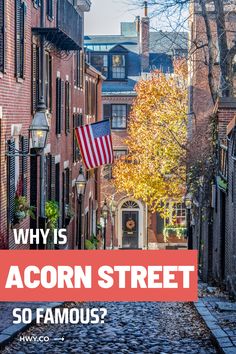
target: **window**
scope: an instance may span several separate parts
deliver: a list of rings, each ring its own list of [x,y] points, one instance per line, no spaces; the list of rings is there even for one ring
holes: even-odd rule
[[[125,105],[112,105],[112,129],[126,129],[127,125],[127,106]]]
[[[115,150],[113,151],[114,157],[115,160],[119,159],[127,155],[127,150],[123,149],[118,149],[120,150]]]
[[[108,55],[104,54],[92,54],[91,57],[91,65],[93,66],[99,71],[107,78],[108,76]]]
[[[16,77],[19,78],[23,79],[24,77],[24,72],[25,52],[25,22],[26,8],[26,4],[20,0],[15,0],[15,67]]]
[[[231,155],[233,159],[236,159],[236,129],[234,129],[232,135],[231,134],[232,144],[232,148]]]
[[[186,209],[184,204],[182,203],[170,203],[169,206],[169,218],[165,219],[165,222],[166,226],[170,226],[172,225],[181,227],[185,227],[186,225]]]
[[[71,98],[70,85],[69,81],[66,81],[65,84],[65,132],[68,133],[70,132],[70,123],[71,105]]]
[[[45,92],[46,106],[50,112],[52,109],[52,60],[51,56],[47,51],[46,53],[46,58],[45,62],[46,66],[45,71]]]
[[[117,55],[112,55],[112,78],[115,79],[123,79],[126,77],[125,68],[125,55],[115,54]]]
[[[85,114],[87,115],[94,116],[96,115],[97,107],[97,91],[96,82],[90,79],[91,80],[86,80],[85,85],[85,100],[86,98],[85,105]]]
[[[80,52],[79,69],[80,70],[79,81],[79,87],[82,88],[84,87],[84,79],[85,63],[84,54],[81,50]],[[82,24],[82,21],[81,22]]]
[[[228,176],[228,155],[227,150],[228,150],[226,145],[222,144],[220,144],[219,149],[219,171],[220,175],[223,179],[227,180]]]
[[[73,117],[73,161],[74,163],[79,161],[81,158],[80,148],[79,148],[75,132],[75,128],[76,128],[83,125],[83,118],[82,114],[74,114]]]
[[[32,49],[32,111],[33,113],[36,111],[39,100],[39,48],[37,45],[33,44]]]
[[[54,17],[54,0],[47,0],[47,15],[50,20],[52,20]]]
[[[5,0],[1,0],[0,3],[0,72],[3,72],[4,70],[4,49],[5,45],[4,40],[5,39],[4,36],[5,29],[4,18],[4,14]]]
[[[8,152],[10,156],[8,156],[8,215],[9,223],[14,222],[14,215],[15,199],[16,195],[21,196],[27,197],[27,187],[28,165],[27,157],[26,155],[28,151],[28,137],[22,136],[16,136],[14,139],[8,140]],[[25,154],[25,156],[17,156],[15,149],[22,150]]]
[[[74,57],[74,86],[79,87],[80,87],[80,51],[76,51]]]

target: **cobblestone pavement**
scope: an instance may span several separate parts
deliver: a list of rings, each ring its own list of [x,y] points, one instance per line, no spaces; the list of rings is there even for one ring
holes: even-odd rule
[[[210,339],[210,334],[197,313],[192,304],[184,303],[150,303],[92,303],[82,305],[87,308],[100,307],[106,307],[108,312],[104,324],[72,325],[36,325],[27,330],[23,335],[45,336],[49,336],[50,340],[46,343],[25,343],[20,340],[19,336],[10,344],[2,350],[1,354],[49,354],[54,353],[58,354],[77,353],[89,354],[108,353],[114,354],[129,353],[168,353],[175,354],[179,353],[194,354],[206,354],[217,353]],[[64,342],[58,341],[59,337],[64,337]],[[77,306],[81,308],[81,304],[73,304],[73,307]]]

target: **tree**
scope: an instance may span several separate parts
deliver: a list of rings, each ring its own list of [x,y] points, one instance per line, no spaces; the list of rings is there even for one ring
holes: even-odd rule
[[[181,60],[174,63],[175,75],[164,75],[163,73],[156,71],[151,74],[149,78],[141,80],[136,87],[137,97],[134,103],[131,114],[129,123],[127,143],[129,154],[124,158],[117,161],[114,167],[114,183],[119,191],[123,191],[137,198],[145,201],[152,211],[159,211],[162,215],[164,214],[165,206],[170,200],[181,201],[184,194],[184,186],[186,179],[186,150],[187,128],[187,89],[186,84],[187,72],[186,63]]]
[[[236,41],[232,41],[232,34],[235,33],[230,22],[233,14],[236,12],[236,7],[235,0],[149,0],[148,3],[151,17],[157,17],[161,18],[164,14],[169,25],[170,29],[177,32],[179,31],[188,30],[188,21],[194,11],[201,13],[205,25],[206,39],[204,43],[195,38],[189,44],[190,51],[189,56],[190,61],[192,54],[199,50],[206,50],[205,60],[205,64],[208,68],[208,81],[213,103],[216,103],[218,96],[228,97],[233,95],[233,72],[232,67],[235,60],[236,52]],[[144,0],[131,0],[133,5],[140,6],[144,4]],[[219,71],[215,72],[216,57],[219,57]],[[191,11],[186,11],[189,7]],[[213,26],[214,22],[217,27]]]

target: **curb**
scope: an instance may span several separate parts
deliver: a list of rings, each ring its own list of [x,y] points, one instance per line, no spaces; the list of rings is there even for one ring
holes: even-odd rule
[[[224,330],[218,325],[217,320],[210,312],[203,302],[202,300],[198,300],[198,302],[194,302],[193,304],[196,309],[198,313],[201,317],[209,330],[210,331],[215,343],[222,354],[235,354],[236,352],[236,348],[233,344],[230,338]]]
[[[14,324],[12,325],[0,332],[0,348],[4,347],[7,344],[13,340],[19,333],[24,331],[34,324],[36,320],[36,316],[35,309],[32,309],[33,314],[32,317],[32,322],[28,324],[22,324],[24,323],[18,324]],[[60,306],[64,303],[62,302],[54,302],[52,303],[48,303],[44,306],[40,306],[40,308],[55,308]]]

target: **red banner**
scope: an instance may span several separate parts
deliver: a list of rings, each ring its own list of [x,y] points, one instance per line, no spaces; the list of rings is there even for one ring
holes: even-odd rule
[[[131,301],[197,301],[197,251],[170,251],[145,251],[141,250],[93,251],[34,251],[0,251],[0,301]]]

